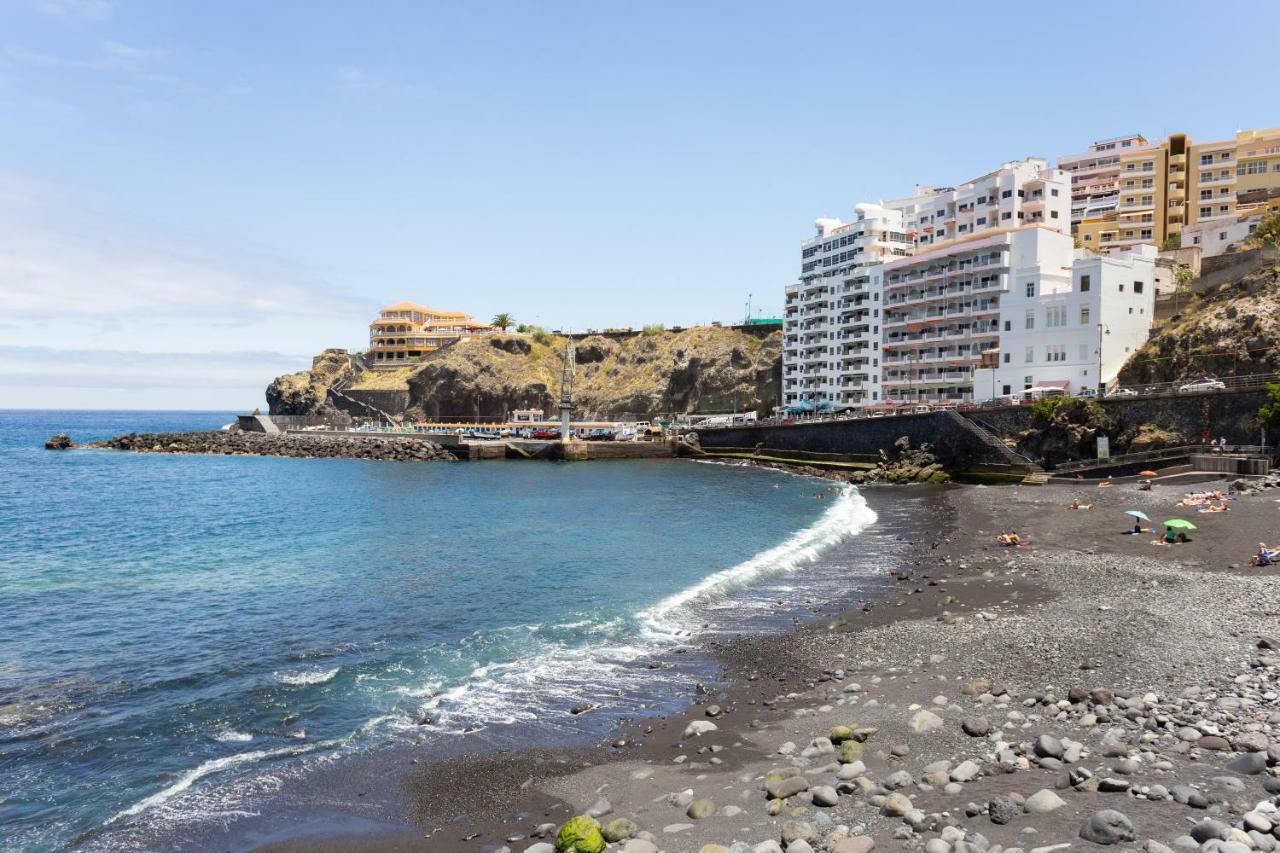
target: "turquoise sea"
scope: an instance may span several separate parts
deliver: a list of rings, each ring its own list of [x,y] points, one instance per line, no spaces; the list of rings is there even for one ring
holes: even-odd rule
[[[894,504],[872,510],[860,492],[777,472],[688,462],[544,463],[413,463],[44,451],[43,440],[60,431],[80,441],[134,431],[216,429],[234,419],[230,413],[2,411],[0,426],[0,850],[181,848],[193,838],[230,837],[291,785],[371,750],[465,743],[579,742],[603,735],[616,719],[674,710],[696,679],[714,677],[704,660],[658,671],[647,663],[706,634],[781,627],[820,596],[854,595],[884,569],[895,549],[890,521],[907,511]],[[598,706],[590,715],[567,713],[581,702]]]

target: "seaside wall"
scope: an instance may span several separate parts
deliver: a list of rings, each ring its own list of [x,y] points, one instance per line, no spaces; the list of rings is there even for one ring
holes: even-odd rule
[[[1214,439],[1225,436],[1230,443],[1241,444],[1257,443],[1259,438],[1258,410],[1267,397],[1264,390],[1194,394],[1170,394],[1146,397],[1101,400],[1103,407],[1118,419],[1120,434],[1139,428],[1148,423],[1182,434],[1191,442],[1198,441],[1206,427]],[[980,410],[972,413],[975,418],[1005,438],[1013,438],[1030,427],[1030,406]],[[1123,452],[1114,447],[1112,452]]]
[[[949,471],[965,470],[977,467],[1007,468],[1007,458],[982,442],[971,432],[958,425],[944,413],[925,413],[873,419],[817,422],[791,425],[760,425],[698,431],[701,447],[707,451],[735,452],[772,451],[815,461],[880,461],[880,450],[891,451],[895,441],[904,436],[910,439],[913,448],[929,443],[938,459]]]

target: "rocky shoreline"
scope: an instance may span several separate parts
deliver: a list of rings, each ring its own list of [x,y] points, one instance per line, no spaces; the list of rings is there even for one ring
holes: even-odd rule
[[[128,434],[80,445],[64,435],[55,436],[45,443],[46,449],[63,450],[81,447],[147,453],[197,454],[255,456],[274,456],[296,458],[343,458],[394,461],[453,461],[456,457],[437,443],[422,438],[404,437],[385,438],[366,435],[349,437],[296,433],[268,434],[231,430],[223,431]]]
[[[1241,497],[1230,513],[1204,518],[1190,546],[1155,547],[1150,536],[1124,536],[1126,506],[1167,513],[1186,486],[1157,486],[1153,493],[1082,486],[952,488],[957,530],[933,542],[909,543],[918,555],[890,600],[813,623],[789,635],[744,637],[719,650],[730,684],[697,697],[685,715],[633,724],[600,748],[597,758],[535,764],[518,754],[455,768],[415,768],[403,782],[423,831],[400,838],[333,838],[321,847],[336,850],[429,849],[524,853],[600,850],[729,853],[864,853],[874,848],[950,853],[1088,850],[1280,850],[1280,653],[1280,598],[1271,569],[1241,569],[1238,551],[1275,528],[1276,506],[1264,496]],[[449,795],[455,772],[493,800],[484,810]],[[1033,542],[1028,548],[999,548],[993,537],[1014,527]],[[1065,508],[1074,497],[1096,504],[1086,513]]]

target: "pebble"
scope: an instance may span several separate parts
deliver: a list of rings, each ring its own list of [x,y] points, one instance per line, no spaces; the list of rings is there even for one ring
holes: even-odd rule
[[[689,723],[684,730],[683,737],[686,739],[703,735],[719,729],[716,724],[708,720],[696,720]]]
[[[1133,825],[1129,818],[1121,812],[1111,809],[1096,811],[1086,821],[1079,832],[1080,838],[1102,845],[1111,845],[1134,840],[1135,834]]]

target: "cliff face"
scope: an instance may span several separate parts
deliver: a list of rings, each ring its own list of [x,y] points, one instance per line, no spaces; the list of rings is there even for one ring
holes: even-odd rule
[[[345,349],[327,349],[314,358],[311,370],[298,372],[277,377],[266,389],[269,413],[273,415],[312,415],[327,414],[333,410],[327,399],[327,389],[348,375],[351,369],[349,356]]]
[[[1280,265],[1273,260],[1266,260],[1248,272],[1190,300],[1185,308],[1135,353],[1119,374],[1120,384],[1126,385],[1185,380],[1205,376],[1230,376],[1280,371]]]
[[[732,330],[716,327],[701,327],[682,331],[644,335],[618,341],[598,336],[579,341],[574,349],[577,366],[574,382],[575,416],[592,418],[629,417],[648,418],[660,414],[698,411],[767,410],[777,404],[781,365],[781,333],[776,333],[763,340]],[[544,344],[523,336],[495,335],[468,340],[429,356],[409,380],[411,413],[426,417],[461,416],[500,416],[516,408],[540,408],[551,417],[557,408],[564,340],[555,338]]]
[[[661,414],[705,411],[767,411],[777,404],[781,377],[781,332],[762,339],[721,327],[703,327],[639,336],[618,341],[596,335],[575,344],[576,373],[574,380],[575,417],[633,417],[645,419]],[[425,357],[420,364],[393,370],[352,370],[346,350],[328,349],[315,358],[312,369],[276,378],[266,390],[270,414],[311,415],[331,412],[326,390],[349,376],[344,393],[355,397],[367,392],[408,390],[408,418],[500,417],[517,408],[537,408],[554,417],[558,407],[564,339],[495,334],[466,340]]]

